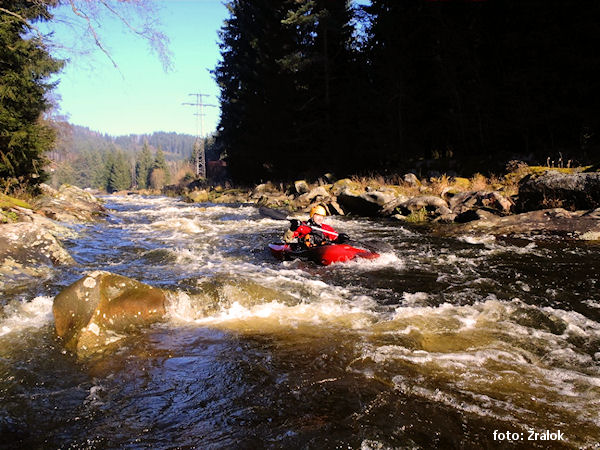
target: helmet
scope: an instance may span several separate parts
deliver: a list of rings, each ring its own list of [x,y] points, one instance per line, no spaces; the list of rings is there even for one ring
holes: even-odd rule
[[[326,216],[327,214],[327,212],[325,208],[321,205],[316,205],[310,209],[310,215],[311,219],[315,214],[318,214],[322,216]]]

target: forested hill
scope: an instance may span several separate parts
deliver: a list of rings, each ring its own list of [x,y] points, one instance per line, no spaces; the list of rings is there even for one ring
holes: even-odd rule
[[[161,149],[164,153],[167,161],[187,160],[191,157],[195,136],[170,132],[155,132],[151,134],[134,134],[119,136],[112,136],[91,130],[85,127],[64,123],[59,125],[61,137],[56,144],[56,148],[51,155],[51,159],[57,162],[68,160],[87,151],[100,152],[107,152],[119,150],[128,155],[134,155],[142,150],[145,143],[153,150]]]
[[[192,176],[194,172],[193,167],[190,163],[195,140],[195,136],[170,132],[157,132],[147,135],[131,135],[115,137],[63,122],[55,125],[58,137],[54,148],[48,155],[50,162],[51,184],[58,186],[64,183],[71,184],[84,188],[94,188],[110,192],[134,188],[144,189],[148,188],[159,189],[166,184],[177,181],[185,176]],[[209,161],[219,159],[220,153],[213,136],[205,138],[206,157]]]

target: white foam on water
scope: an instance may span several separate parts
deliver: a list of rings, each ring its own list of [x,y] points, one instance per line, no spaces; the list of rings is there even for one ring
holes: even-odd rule
[[[194,220],[183,217],[174,217],[163,220],[156,221],[151,224],[152,227],[164,230],[174,231],[174,232],[178,231],[192,234],[205,232],[207,228]]]
[[[406,265],[405,261],[392,252],[382,252],[378,258],[370,259],[362,258],[358,257],[350,261],[331,264],[333,267],[340,266],[346,266],[366,271],[379,269],[385,267],[392,267],[398,269],[403,269]]]
[[[519,246],[508,244],[504,242],[498,242],[495,236],[491,235],[480,235],[476,236],[470,235],[465,235],[458,237],[458,240],[473,245],[482,245],[486,248],[480,251],[481,256],[489,256],[498,254],[509,253],[528,255],[533,255],[542,256],[543,252],[538,247],[535,242],[531,242],[524,246]]]
[[[496,237],[492,235],[487,235],[475,236],[469,235],[459,236],[458,239],[459,241],[474,245],[479,245],[483,244],[484,245],[493,243],[496,241]]]
[[[53,320],[52,309],[53,297],[43,296],[39,296],[28,302],[12,302],[4,307],[5,318],[0,319],[0,336],[22,331],[31,328],[41,328]]]
[[[428,293],[424,292],[418,292],[412,293],[404,292],[402,297],[404,306],[422,306],[426,304],[430,297]]]
[[[544,251],[538,248],[535,242],[531,242],[527,245],[522,247],[514,245],[499,244],[495,244],[491,245],[489,255],[493,255],[506,253],[510,253],[524,255],[540,256],[540,257],[544,256]]]
[[[321,280],[303,278],[299,271],[285,271],[286,277],[276,271],[266,270],[264,275],[251,280],[255,283],[259,282],[261,289],[268,289],[267,294],[270,298],[250,297],[249,292],[254,296],[261,295],[261,291],[242,283],[238,285],[233,280],[225,283],[219,290],[217,310],[206,311],[202,302],[215,302],[214,298],[203,297],[202,294],[191,296],[183,291],[172,294],[167,308],[170,319],[178,322],[228,326],[227,323],[245,321],[250,328],[254,319],[267,320],[272,324],[295,327],[301,324],[341,324],[352,329],[361,329],[367,327],[378,318],[372,310],[378,303],[369,296],[361,294],[356,295],[348,288],[329,285]]]
[[[542,408],[550,414],[590,426],[600,427],[600,418],[597,413],[600,402],[600,351],[590,355],[589,350],[600,343],[600,324],[576,312],[530,306],[516,300],[507,303],[489,299],[471,306],[442,305],[438,307],[421,306],[399,307],[387,325],[375,324],[372,335],[363,346],[361,356],[354,361],[349,368],[369,376],[388,378],[403,392],[446,404],[457,409],[503,420],[507,419],[522,423],[535,423]],[[397,343],[391,344],[389,336],[395,334]],[[377,333],[378,328],[386,329],[385,333]]]
[[[593,300],[589,299],[582,302],[583,303],[593,308],[600,309],[600,302]]]
[[[324,325],[322,324],[345,326],[349,325],[353,329],[364,329],[372,323],[370,316],[361,308],[350,307],[342,304],[328,301],[311,304],[301,304],[290,306],[274,301],[269,303],[260,304],[252,307],[246,307],[237,302],[215,316],[198,319],[194,322],[201,324],[225,324],[232,321],[251,321],[255,319],[270,319],[282,326],[296,328],[299,324]]]

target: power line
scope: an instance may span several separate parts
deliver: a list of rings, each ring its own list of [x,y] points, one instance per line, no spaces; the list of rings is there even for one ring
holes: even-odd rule
[[[188,105],[196,107],[196,112],[193,114],[197,117],[196,122],[196,140],[194,144],[195,164],[195,175],[206,179],[206,162],[203,131],[204,125],[204,107],[217,107],[217,105],[203,103],[202,97],[209,97],[209,94],[193,93],[189,96],[194,96],[196,99],[195,103],[185,102],[181,105]]]

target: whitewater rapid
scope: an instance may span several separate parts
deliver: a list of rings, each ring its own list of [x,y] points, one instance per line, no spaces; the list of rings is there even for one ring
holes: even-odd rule
[[[139,445],[199,445],[193,434],[205,436],[207,448],[240,442],[268,442],[272,446],[318,446],[318,442],[367,448],[408,445],[427,446],[454,442],[464,446],[495,445],[493,430],[562,430],[566,440],[555,445],[592,447],[600,434],[600,295],[597,290],[600,253],[593,245],[478,236],[440,238],[394,222],[333,217],[328,223],[358,240],[385,242],[389,249],[378,258],[322,267],[303,261],[277,262],[265,247],[280,238],[287,223],[262,217],[251,205],[193,205],[162,197],[106,197],[112,214],[107,222],[80,227],[69,248],[79,266],[56,271],[49,283],[34,285],[5,300],[0,318],[1,388],[5,395],[2,426],[17,429],[21,444],[65,446],[91,439],[99,445],[131,445],[131,434],[145,428]],[[59,289],[92,270],[108,270],[168,290],[167,316],[161,323],[123,338],[118,350],[81,365],[63,350],[53,334],[52,301]],[[35,418],[43,429],[62,431],[43,442],[19,428]],[[45,421],[43,413],[58,406],[64,411],[65,420]],[[255,416],[271,419],[269,427],[252,425]],[[133,402],[151,392],[153,401]],[[183,410],[195,411],[196,417],[181,416]],[[37,393],[30,398],[24,394],[29,389]],[[119,432],[118,421],[129,424]]]

